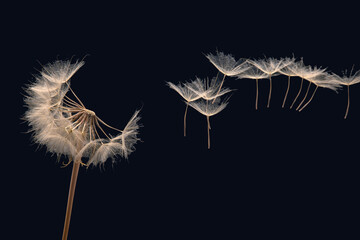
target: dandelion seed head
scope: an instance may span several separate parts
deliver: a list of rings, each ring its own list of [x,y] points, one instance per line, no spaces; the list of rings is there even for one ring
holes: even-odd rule
[[[117,155],[127,158],[130,153],[134,150],[134,145],[137,141],[138,129],[139,127],[137,123],[139,119],[137,110],[123,131],[109,125],[99,118],[94,111],[87,109],[71,88],[69,80],[80,68],[85,62],[55,61],[57,62],[45,66],[32,84],[26,89],[27,94],[25,101],[28,109],[24,116],[29,125],[35,142],[46,147],[48,151],[59,156],[64,155],[76,161],[81,161],[84,157],[89,158],[88,164],[104,163],[107,158],[113,158]],[[117,135],[113,137],[104,130],[105,127],[116,131]],[[121,138],[121,142],[116,140]],[[67,95],[71,93],[72,97]]]

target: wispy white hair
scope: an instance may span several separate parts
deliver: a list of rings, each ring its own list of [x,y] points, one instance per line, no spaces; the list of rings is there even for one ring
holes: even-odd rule
[[[227,88],[222,88],[219,90],[220,86],[220,82],[219,81],[218,82],[216,76],[209,81],[209,79],[203,79],[197,78],[194,80],[190,82],[185,83],[185,86],[193,92],[195,93],[203,99],[208,100],[212,100],[216,98],[224,95],[232,91],[231,89]]]
[[[201,98],[201,96],[190,89],[184,83],[180,83],[176,85],[170,82],[167,82],[167,84],[170,88],[174,90],[184,99],[188,102],[194,101]]]
[[[291,72],[291,67],[294,63],[295,65],[296,59],[294,57],[290,58],[288,57],[284,57],[286,58],[282,58],[283,64],[284,62],[284,67],[280,68],[279,71],[280,74],[285,75],[291,77],[297,76],[292,70]]]
[[[253,66],[246,71],[242,73],[237,75],[238,78],[241,79],[245,78],[250,79],[264,79],[269,77],[269,75],[261,70],[254,66]]]
[[[126,158],[134,149],[134,145],[137,141],[139,115],[139,111],[136,112],[122,131],[110,126],[100,119],[93,111],[86,109],[83,104],[70,87],[70,79],[84,64],[84,62],[57,61],[44,67],[39,75],[35,77],[35,81],[26,88],[27,95],[25,101],[28,109],[23,117],[29,124],[35,142],[46,147],[48,151],[58,155],[64,155],[75,161],[80,161],[84,157],[89,158],[88,164],[96,165],[99,163],[104,163],[108,158],[112,158],[116,155]],[[113,138],[103,130],[100,124],[120,132]],[[76,98],[76,101],[65,95],[70,90]],[[99,132],[106,136],[106,138],[100,137]]]
[[[318,86],[323,88],[327,88],[337,92],[337,90],[341,88],[341,84],[336,80],[333,77],[332,79],[332,75],[327,73],[323,73],[316,76],[317,77],[310,78],[310,82],[311,82]]]
[[[44,66],[43,70],[41,72],[41,76],[45,79],[52,83],[58,84],[62,84],[66,82],[84,65],[84,61],[72,63],[69,61],[62,61],[58,60],[53,63],[49,63],[48,65]]]
[[[266,58],[262,59],[256,60],[247,60],[248,62],[257,68],[270,76],[271,75],[273,76],[278,75],[280,70],[290,64],[291,63],[283,60],[285,59]]]
[[[220,52],[216,51],[216,55],[211,54],[211,53],[205,56],[209,59],[209,60],[219,71],[225,75],[230,76],[235,76],[245,71],[249,68],[249,66],[246,61],[247,60],[241,59],[237,61],[235,59],[232,55],[228,54],[227,55],[222,52]]]
[[[292,72],[294,75],[306,80],[310,81],[315,78],[323,76],[325,73],[326,75],[326,69],[324,68],[319,67],[315,66],[305,65],[302,59],[299,61],[297,61],[292,64],[288,66],[288,70]]]
[[[220,100],[220,98],[217,98],[215,102],[213,103],[210,102],[203,99],[202,99],[195,101],[189,103],[189,105],[200,113],[208,117],[213,116],[217,114],[223,110],[227,106],[228,102],[227,100],[223,101]]]
[[[329,79],[332,79],[342,85],[352,85],[356,84],[360,82],[360,70],[359,70],[353,74],[350,73],[348,76],[346,72],[341,76],[338,75],[333,73],[329,76]]]

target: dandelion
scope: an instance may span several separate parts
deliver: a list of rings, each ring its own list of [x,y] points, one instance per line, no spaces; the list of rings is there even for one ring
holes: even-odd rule
[[[275,76],[279,74],[278,72],[283,68],[287,66],[286,64],[290,64],[290,62],[286,62],[282,59],[268,58],[264,59],[256,60],[248,60],[249,63],[260,70],[268,75],[268,77],[270,85],[268,99],[267,108],[271,107],[270,106],[270,104],[272,89],[272,76]]]
[[[350,103],[350,86],[356,84],[360,82],[360,70],[359,70],[353,74],[352,73],[353,68],[348,76],[347,71],[345,71],[341,77],[335,74],[332,74],[329,78],[335,81],[341,85],[347,86],[347,104],[346,111],[344,117],[344,119],[346,119],[348,115]]]
[[[219,82],[216,77],[211,79],[211,81],[210,82],[208,78],[204,79],[197,78],[193,81],[185,83],[184,85],[198,96],[203,99],[208,101],[213,100],[218,97],[222,96],[232,91],[233,90],[231,90],[227,88],[221,88],[219,91]]]
[[[236,76],[240,79],[246,78],[251,79],[255,79],[256,81],[256,91],[255,106],[256,111],[258,108],[258,81],[259,79],[263,79],[268,78],[268,74],[262,71],[255,67],[251,67],[246,71]]]
[[[223,76],[218,92],[219,93],[223,85],[226,76],[236,76],[242,73],[250,68],[249,63],[248,65],[246,59],[241,59],[237,61],[235,59],[232,55],[229,54],[227,55],[222,52],[220,52],[216,51],[216,55],[210,54],[206,55],[206,56],[209,60],[218,70],[220,72],[224,75]],[[213,102],[214,104],[216,97],[215,99],[214,97]]]
[[[312,69],[312,67],[310,66],[305,66],[305,65],[302,58],[301,60],[293,63],[288,66],[288,70],[294,74],[296,76],[301,78],[301,81],[299,90],[291,105],[290,104],[290,108],[291,110],[300,95],[303,86],[304,78],[310,79],[315,77],[319,75],[324,73],[325,69]]]
[[[201,96],[190,89],[184,84],[182,83],[180,83],[176,85],[170,82],[167,82],[167,85],[172,89],[176,91],[185,101],[186,105],[183,122],[184,122],[184,136],[186,136],[186,122],[187,114],[189,103],[190,102],[194,101],[201,98]]]
[[[109,125],[99,118],[94,111],[87,109],[75,93],[70,86],[70,78],[84,65],[84,61],[72,63],[69,61],[57,61],[43,67],[39,75],[35,77],[35,82],[29,85],[26,90],[27,94],[25,101],[28,108],[23,118],[28,122],[35,142],[46,147],[48,151],[55,154],[60,158],[62,155],[68,158],[68,162],[65,166],[73,163],[63,234],[63,239],[67,239],[78,173],[80,165],[88,166],[93,165],[104,164],[107,159],[112,158],[114,163],[116,156],[127,158],[129,154],[135,150],[134,145],[137,141],[139,115],[137,110],[123,130],[118,129]],[[114,138],[104,130],[105,127],[118,133]],[[88,158],[88,162],[83,162],[84,158]],[[68,96],[71,92],[72,98]]]
[[[227,100],[223,101],[220,100],[220,98],[216,98],[216,101],[213,103],[209,103],[209,101],[202,99],[195,101],[189,103],[189,105],[200,113],[206,116],[207,126],[208,145],[208,149],[210,149],[210,128],[211,130],[210,123],[210,117],[215,115],[222,111],[226,106],[227,106],[228,102]]]
[[[284,58],[283,60],[285,63],[286,67],[279,69],[279,72],[280,74],[288,76],[287,90],[286,91],[283,102],[282,107],[283,109],[285,105],[285,104],[288,94],[290,87],[290,81],[291,77],[295,77],[296,75],[295,73],[291,71],[291,65],[294,64],[295,60],[295,58]]]
[[[297,110],[299,110],[306,98],[309,92],[311,85],[316,82],[320,84],[322,84],[318,81],[324,81],[327,75],[326,73],[326,69],[315,67],[317,66],[311,67],[313,66],[305,66],[302,61],[296,65],[294,65],[291,69],[297,76],[301,77],[302,81],[301,84],[300,89],[293,103],[290,108],[292,108],[292,107],[299,95],[300,95],[303,83],[303,79],[308,81],[308,86],[305,94],[303,99],[300,103],[296,109]],[[315,92],[318,89],[316,88]],[[317,86],[319,85],[314,84]]]
[[[330,89],[334,91],[338,91],[337,90],[340,86],[340,84],[333,79],[331,79],[330,75],[327,73],[323,73],[311,78],[306,79],[309,80],[309,86],[312,84],[313,84],[316,86],[313,92],[313,93],[307,103],[302,106],[298,111],[300,112],[310,103],[314,96],[319,86],[320,87]],[[309,90],[310,87],[308,87]],[[304,100],[306,97],[305,95],[305,97]]]

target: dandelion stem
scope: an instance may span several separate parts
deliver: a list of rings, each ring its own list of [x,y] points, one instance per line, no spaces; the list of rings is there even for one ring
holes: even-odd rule
[[[284,108],[287,97],[290,87],[290,78],[291,78],[289,74],[288,79],[288,84],[285,96],[283,101],[282,108]]]
[[[350,103],[350,92],[349,88],[350,90],[349,86],[351,85],[347,85],[348,99],[348,101],[346,111],[344,118],[345,119],[346,119],[348,114]]]
[[[184,115],[184,137],[186,137],[186,120],[188,107],[189,105],[187,101],[186,103],[186,107]]]
[[[300,103],[296,109],[297,110],[299,110],[301,106],[305,100],[308,94],[311,84],[311,82],[309,82],[307,89],[307,90],[303,99]]]
[[[67,205],[66,213],[64,226],[62,240],[67,240],[69,230],[71,215],[73,204],[74,197],[75,193],[76,184],[78,175],[80,163],[82,161],[74,161],[73,166],[70,183]]]
[[[313,98],[315,94],[317,89],[318,89],[318,87],[317,85],[310,99],[309,100],[299,111],[300,112],[310,103]]]
[[[302,89],[303,83],[303,78],[301,78],[301,83],[300,88],[298,93],[293,101],[293,102],[290,107],[291,110],[292,108],[300,94]]]
[[[224,74],[223,78],[218,91],[217,92],[215,97],[212,103],[213,105],[215,101],[217,97],[217,96],[219,93],[221,89],[225,79],[226,75]]]
[[[210,125],[209,116],[206,116],[207,120],[207,128],[208,142],[208,149],[210,149]]]
[[[272,82],[271,75],[270,73],[269,80],[270,86],[269,90],[269,94],[268,99],[267,108],[271,107],[270,106],[270,104],[272,89]]]
[[[256,79],[256,93],[255,106],[256,111],[258,108],[258,79]]]

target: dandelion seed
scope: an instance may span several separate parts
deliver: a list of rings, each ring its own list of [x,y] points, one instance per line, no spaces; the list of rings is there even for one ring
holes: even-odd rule
[[[294,74],[296,76],[301,78],[301,81],[299,90],[291,105],[290,104],[290,109],[292,109],[292,108],[300,95],[300,94],[302,90],[304,79],[305,77],[310,78],[316,77],[316,75],[321,74],[325,71],[323,70],[320,72],[314,71],[313,73],[311,66],[305,66],[302,58],[301,60],[293,63],[288,66],[288,70]]]
[[[295,74],[291,71],[291,67],[290,66],[295,63],[295,58],[284,58],[283,61],[284,61],[286,66],[283,68],[279,69],[279,73],[284,75],[288,76],[287,89],[284,98],[282,106],[283,109],[285,105],[285,104],[288,94],[290,87],[290,78],[296,76],[296,74]]]
[[[180,83],[176,85],[170,82],[167,82],[167,84],[170,88],[174,90],[185,100],[186,106],[183,120],[184,124],[184,136],[186,136],[186,122],[187,114],[189,103],[190,102],[194,101],[201,98],[201,96],[190,89],[184,84],[182,83]]]
[[[229,54],[227,55],[222,52],[221,52],[216,51],[216,55],[210,54],[206,55],[206,56],[209,60],[223,75],[223,77],[217,94],[219,93],[223,85],[226,76],[236,76],[242,73],[250,68],[250,67],[245,59],[241,59],[237,61],[235,59],[232,55]],[[216,97],[215,99],[214,97],[213,102],[214,104]]]
[[[302,81],[307,80],[308,82],[308,86],[305,94],[303,99],[300,103],[296,109],[297,110],[299,110],[304,102],[309,92],[312,83],[318,82],[325,79],[326,75],[326,69],[316,67],[308,66],[303,65],[303,62],[299,62],[298,64],[292,65],[291,69],[297,76],[301,77]],[[292,107],[295,102],[301,91],[301,87],[300,86],[300,90],[291,107]],[[315,92],[318,89],[316,88]]]
[[[290,64],[290,62],[286,62],[285,63],[283,59],[267,58],[266,59],[254,60],[248,60],[248,62],[254,66],[268,75],[268,77],[270,85],[268,99],[267,108],[271,107],[270,106],[270,104],[272,89],[272,76],[274,76],[278,75],[280,70],[288,65],[285,64]]]
[[[251,67],[246,71],[236,76],[240,79],[246,78],[249,79],[255,79],[256,83],[256,91],[255,106],[256,111],[258,108],[258,81],[259,79],[263,79],[268,78],[268,74],[262,71],[255,67]]]
[[[302,100],[299,104],[297,108],[296,107],[296,111],[298,111],[305,100],[307,96],[311,86],[311,81],[308,81],[308,86],[305,94]]]
[[[231,90],[227,88],[221,88],[220,90],[219,83],[216,77],[212,78],[210,82],[209,79],[203,79],[197,78],[193,81],[185,83],[184,85],[190,90],[203,99],[208,101],[213,100],[218,97],[222,96],[232,91],[233,90]]]
[[[320,87],[330,89],[334,91],[337,91],[339,87],[340,89],[340,84],[333,79],[331,79],[330,75],[327,73],[323,73],[311,78],[308,78],[309,82],[309,86],[311,83],[314,84],[316,86],[313,92],[313,93],[307,103],[302,106],[299,110],[300,113],[312,100],[319,86]]]
[[[57,61],[54,63],[44,66],[39,76],[36,76],[34,83],[30,84],[26,90],[27,94],[25,101],[28,109],[23,117],[28,123],[35,142],[46,147],[48,151],[58,155],[59,158],[62,154],[69,159],[67,165],[73,162],[73,164],[63,234],[63,239],[67,239],[77,178],[80,165],[86,165],[84,166],[102,164],[109,158],[113,158],[117,155],[126,158],[134,149],[134,145],[137,141],[138,129],[139,111],[136,111],[123,131],[109,125],[97,116],[94,111],[87,109],[75,93],[70,86],[70,78],[83,66],[84,62]],[[117,132],[116,137],[111,137],[104,129],[105,127]],[[89,159],[87,163],[82,162],[84,157]],[[75,99],[67,95],[69,92]]]
[[[339,75],[333,74],[330,77],[330,78],[342,85],[348,86],[347,87],[347,105],[345,114],[344,119],[346,119],[348,115],[350,104],[350,86],[356,84],[360,82],[360,70],[359,70],[353,74],[351,69],[349,76],[347,73],[347,71],[344,72],[342,77],[338,76]]]
[[[202,99],[195,101],[189,103],[189,105],[200,113],[206,116],[207,124],[208,147],[209,150],[210,148],[210,117],[215,115],[222,111],[222,110],[227,106],[228,102],[227,100],[223,101],[219,100],[221,99],[217,97],[215,102],[210,104],[209,101]]]
[[[321,79],[321,78],[326,76],[326,74],[324,73],[320,73],[322,71],[325,71],[325,69],[321,69],[321,70],[314,67],[313,71],[318,71],[319,73],[318,75],[314,77],[308,77],[304,76],[303,79],[306,79],[308,82],[308,86],[305,94],[303,99],[300,103],[296,109],[298,111],[302,105],[306,98],[309,92],[311,85],[317,81],[317,79]],[[314,84],[317,86],[314,92],[317,90],[318,85]]]

